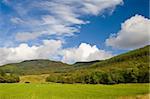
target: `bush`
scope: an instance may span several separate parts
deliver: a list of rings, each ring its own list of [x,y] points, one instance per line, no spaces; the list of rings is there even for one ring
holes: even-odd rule
[[[7,74],[1,71],[0,74],[0,83],[16,83],[20,81],[20,80],[19,76],[18,76],[11,74]]]

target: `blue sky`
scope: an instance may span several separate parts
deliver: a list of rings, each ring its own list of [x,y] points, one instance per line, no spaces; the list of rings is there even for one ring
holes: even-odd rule
[[[70,37],[67,39],[70,44],[68,45],[70,46],[74,46],[78,44],[80,44],[80,42],[84,42],[83,41],[88,43],[95,44],[101,48],[105,47],[105,43],[104,45],[105,40],[109,37],[110,33],[117,33],[119,29],[120,31],[121,25],[120,27],[121,23],[122,23],[129,18],[135,15],[135,14],[139,14],[144,16],[148,18],[149,18],[149,11],[148,0],[125,0],[123,5],[117,7],[114,12],[110,15],[103,15],[106,17],[100,16],[93,16],[89,18],[89,19],[91,23],[86,25],[83,25],[80,33],[77,37],[73,37],[70,39],[69,39]],[[76,42],[71,42],[75,40]]]
[[[86,0],[31,0],[1,0],[0,3],[0,50],[4,52],[4,54],[0,55],[3,60],[0,63],[1,64],[22,61],[22,60],[46,58],[54,60],[59,60],[68,63],[73,63],[77,61],[88,61],[100,59],[105,59],[132,49],[138,48],[150,44],[148,39],[149,35],[149,31],[148,27],[150,23],[149,16],[149,0],[92,0],[94,1]],[[21,52],[24,53],[22,56]]]

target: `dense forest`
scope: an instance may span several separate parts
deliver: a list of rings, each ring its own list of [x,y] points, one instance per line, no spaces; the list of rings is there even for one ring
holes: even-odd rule
[[[143,70],[145,69],[137,68],[129,68],[125,69],[121,69],[113,70],[109,72],[98,70],[82,70],[76,71],[72,73],[56,73],[58,74],[54,73],[50,74],[50,76],[46,79],[48,82],[65,83],[76,83],[93,84],[107,84],[130,83],[148,83],[149,81],[149,74],[148,70],[146,71]]]

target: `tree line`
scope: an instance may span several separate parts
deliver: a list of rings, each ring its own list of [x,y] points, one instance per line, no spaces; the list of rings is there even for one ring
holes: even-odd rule
[[[0,70],[0,83],[18,83],[20,81],[19,76],[15,75],[11,73],[6,73],[2,70]]]
[[[128,68],[124,69],[115,69],[108,71],[92,70],[91,71],[87,70],[82,71],[78,71],[71,73],[53,73],[49,75],[51,76],[47,77],[46,81],[48,82],[63,83],[71,83],[69,84],[75,83],[92,84],[111,84],[128,83],[148,83],[150,82],[149,77],[149,73],[148,69],[131,68]]]

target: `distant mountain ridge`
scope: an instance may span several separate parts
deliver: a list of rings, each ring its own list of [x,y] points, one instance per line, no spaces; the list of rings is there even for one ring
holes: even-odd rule
[[[7,65],[0,66],[0,69],[5,70],[3,71],[10,73],[8,72],[20,74],[22,75],[33,74],[46,74],[51,72],[55,72],[59,71],[59,72],[63,71],[62,72],[66,69],[70,67],[70,65],[60,62],[56,61],[52,61],[47,59],[36,59],[34,60],[26,60],[19,63],[5,64]]]
[[[102,60],[97,60],[93,61],[85,61],[81,62],[83,61],[74,63],[74,65],[87,64],[93,64],[97,62],[100,62]]]
[[[77,62],[72,65],[75,67],[80,67],[89,66],[98,62],[101,62],[103,60],[96,60],[94,61],[89,61],[81,62]]]
[[[37,74],[45,74],[53,72],[65,72],[77,70],[88,69],[97,69],[95,68],[99,69],[108,70],[116,68],[125,68],[141,66],[141,65],[147,67],[149,66],[149,53],[150,45],[131,51],[128,52],[120,55],[118,55],[109,59],[105,60],[99,60],[87,62],[76,62],[75,64],[71,65],[67,64],[57,61],[53,61],[46,59],[27,60],[26,60],[19,63],[5,64],[7,65],[0,66],[0,69],[8,73],[15,73],[20,75]]]

